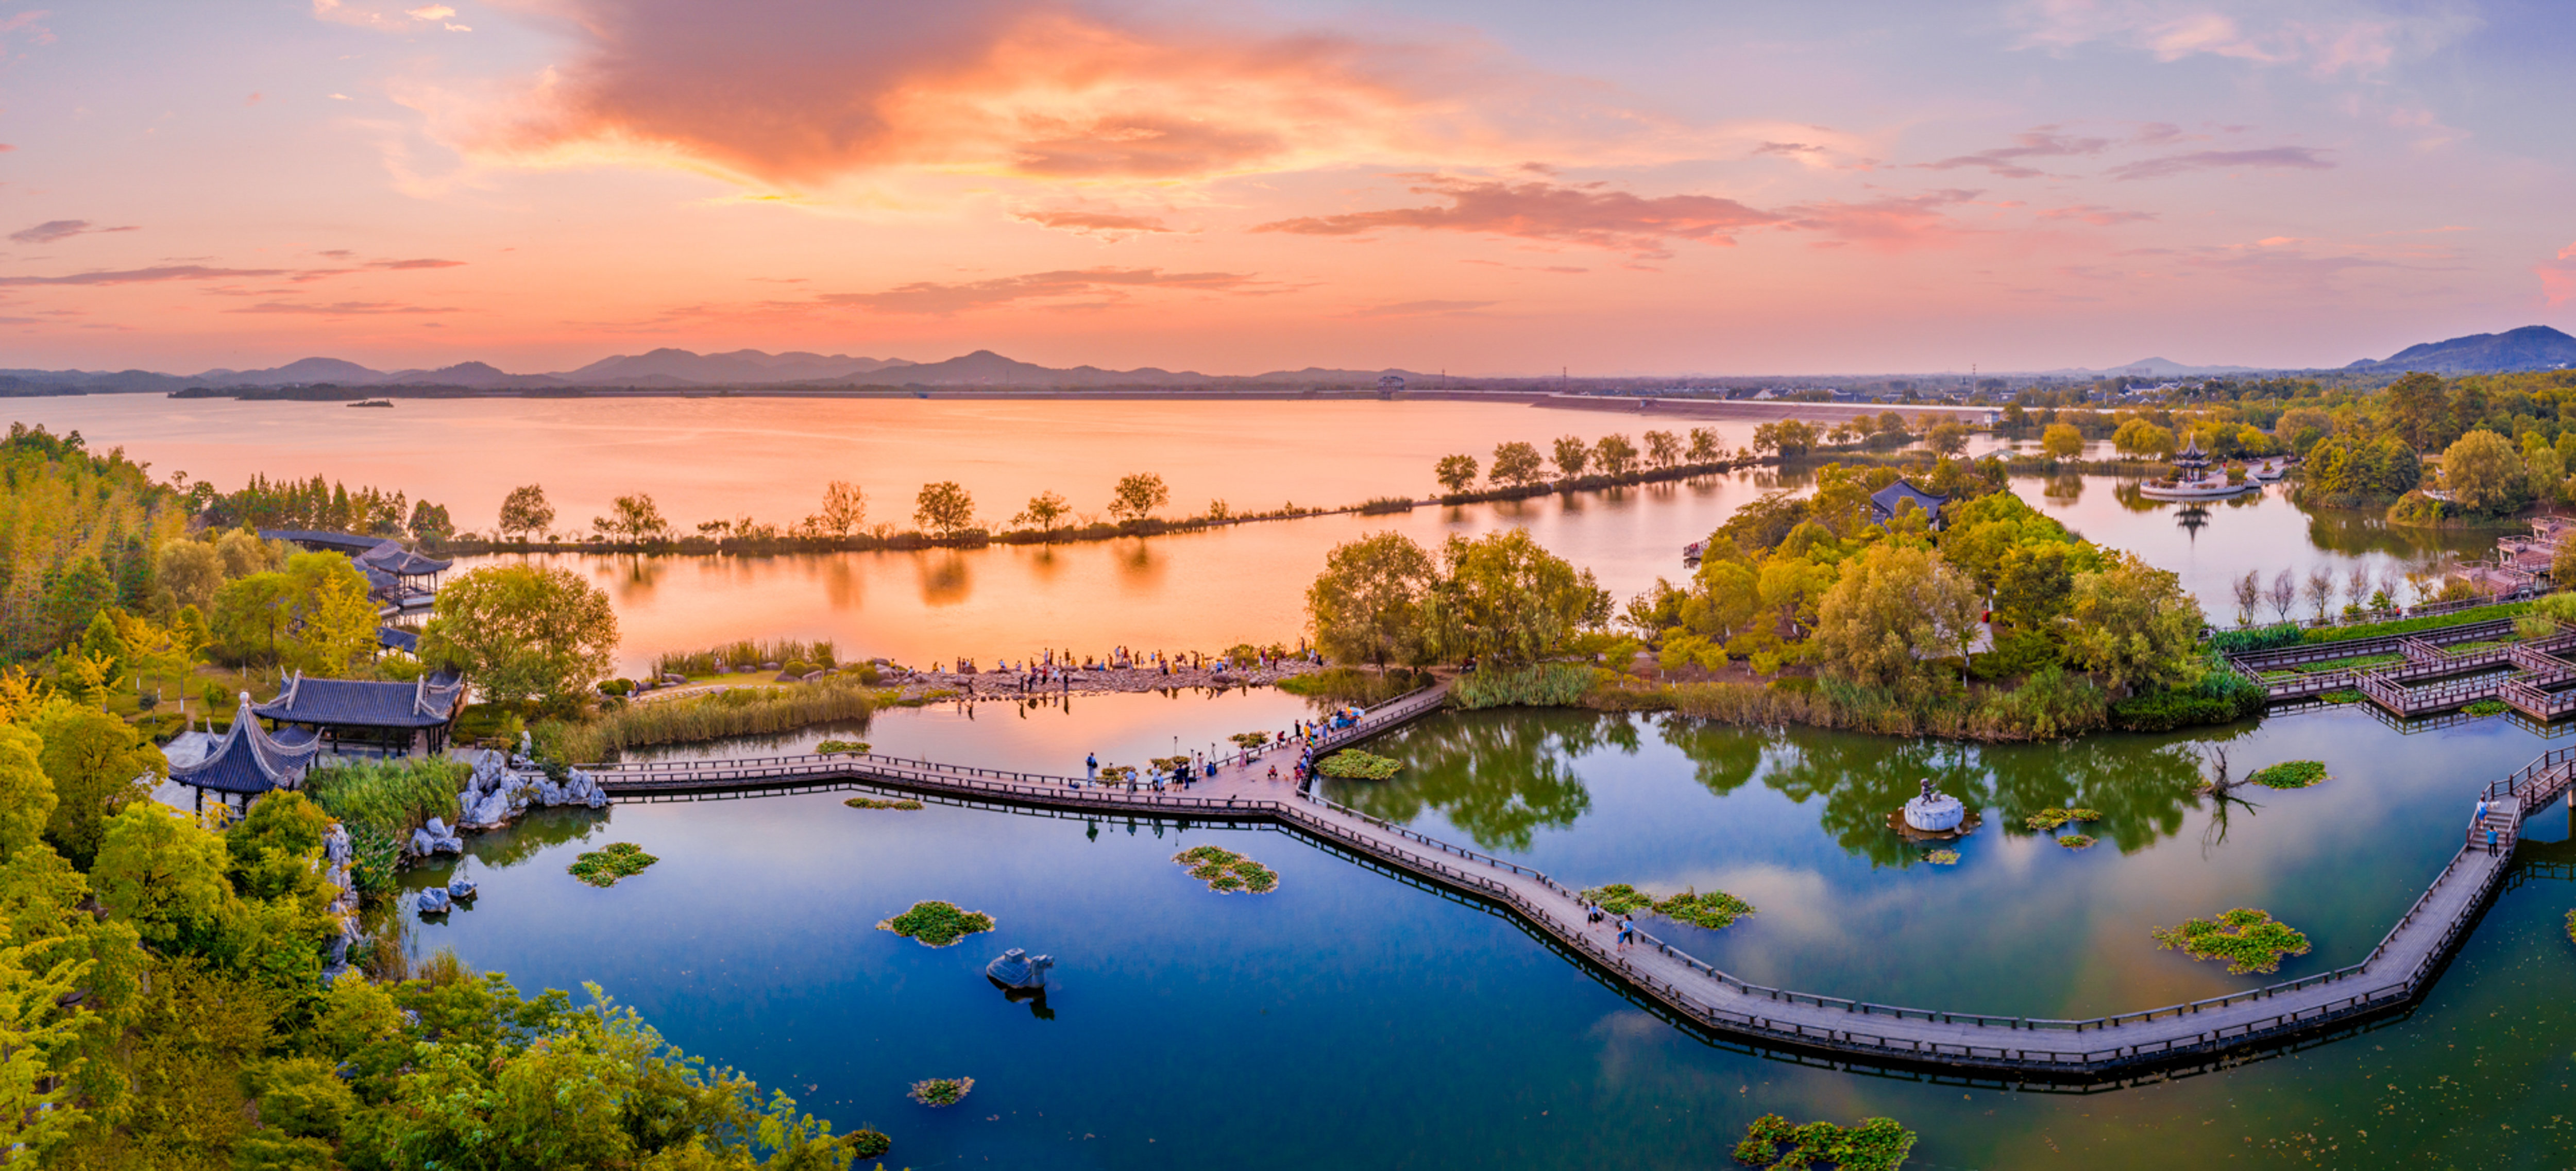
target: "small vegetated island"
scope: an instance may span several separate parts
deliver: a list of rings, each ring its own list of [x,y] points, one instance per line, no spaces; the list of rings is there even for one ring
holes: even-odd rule
[[[2071,824],[2095,822],[2101,820],[2102,814],[2095,810],[2078,808],[2059,808],[2040,811],[2024,818],[2025,827],[2035,832],[2049,832]],[[2081,850],[2096,844],[2097,838],[2078,831],[2057,836],[2057,843],[2070,850]]]
[[[1402,763],[1394,758],[1377,755],[1357,749],[1345,749],[1324,759],[1317,767],[1324,775],[1340,779],[1384,780],[1392,777],[1403,768]]]
[[[1673,920],[1709,929],[1724,929],[1742,917],[1756,913],[1756,908],[1741,898],[1721,891],[1698,893],[1694,888],[1660,899],[1629,884],[1616,883],[1581,891],[1582,897],[1614,914],[1630,914],[1647,909]]]
[[[917,811],[924,808],[923,803],[917,800],[905,798],[888,799],[863,796],[855,796],[844,800],[843,804],[848,807],[860,809]]]
[[[602,887],[614,886],[620,879],[638,874],[658,861],[657,857],[645,852],[637,843],[617,842],[596,851],[583,852],[567,871],[587,884]]]
[[[996,924],[992,917],[982,912],[966,911],[947,901],[928,900],[915,903],[903,913],[876,924],[876,928],[914,939],[929,947],[942,948],[954,945],[969,935],[992,931]]]
[[[2296,789],[2310,787],[2329,779],[2326,767],[2321,761],[2304,760],[2278,763],[2258,770],[2247,778],[2247,782],[2274,789]]]
[[[925,1106],[944,1107],[959,1103],[973,1089],[974,1079],[970,1077],[954,1078],[933,1078],[915,1082],[906,1095]]]
[[[2162,951],[2179,948],[2195,960],[2227,959],[2229,974],[2275,973],[2283,957],[2309,954],[2311,943],[2302,933],[2274,919],[2266,910],[2236,907],[2211,918],[2193,918],[2174,928],[2155,928],[2151,933]]]
[[[1206,882],[1209,889],[1221,893],[1244,893],[1265,894],[1274,892],[1278,886],[1278,877],[1274,871],[1245,856],[1211,845],[1203,845],[1176,853],[1172,860],[1188,869],[1190,876]]]
[[[1826,1164],[1842,1171],[1896,1171],[1905,1163],[1918,1137],[1891,1118],[1871,1118],[1852,1128],[1821,1121],[1796,1126],[1779,1114],[1765,1114],[1753,1121],[1731,1154],[1735,1162],[1750,1167],[1802,1168]]]

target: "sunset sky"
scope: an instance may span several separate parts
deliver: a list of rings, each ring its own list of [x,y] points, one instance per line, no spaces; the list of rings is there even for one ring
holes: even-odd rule
[[[529,373],[652,348],[805,350],[933,360],[984,347],[1034,362],[1248,373],[1313,365],[1484,373],[1812,373],[2099,367],[2157,355],[2192,364],[2337,365],[2430,339],[2576,318],[2576,14],[2563,2],[2036,0],[1787,3],[1245,0],[1224,3],[826,0],[93,0],[0,15],[0,366],[194,371],[332,355],[387,369],[478,360]]]

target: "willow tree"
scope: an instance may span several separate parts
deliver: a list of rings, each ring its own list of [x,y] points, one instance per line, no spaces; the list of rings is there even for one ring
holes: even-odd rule
[[[1612,601],[1590,570],[1579,570],[1539,545],[1524,529],[1514,528],[1474,539],[1452,536],[1443,548],[1443,571],[1425,598],[1422,611],[1430,649],[1437,658],[1458,663],[1471,659],[1509,664],[1530,663],[1560,653],[1575,635],[1609,622]]]
[[[521,564],[482,567],[455,578],[441,590],[419,644],[422,659],[466,670],[485,697],[496,702],[511,703],[534,700],[551,707],[569,706],[608,673],[619,640],[617,620],[606,594],[569,569]]]
[[[1317,647],[1335,661],[1374,663],[1383,674],[1391,659],[1416,657],[1421,648],[1421,605],[1437,574],[1432,556],[1407,535],[1389,531],[1338,545],[1327,555],[1326,566],[1307,591],[1307,608]]]

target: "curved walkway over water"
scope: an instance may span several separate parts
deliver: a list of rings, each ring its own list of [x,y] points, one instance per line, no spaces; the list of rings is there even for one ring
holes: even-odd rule
[[[1575,891],[1528,867],[1445,843],[1263,778],[1264,762],[1238,759],[1185,794],[1086,784],[1068,778],[861,754],[605,766],[595,772],[607,793],[620,800],[863,785],[944,797],[1106,815],[1268,822],[1499,906],[1680,1016],[1715,1032],[1767,1044],[1979,1075],[2042,1080],[2090,1080],[2227,1056],[2407,1007],[2423,995],[2504,878],[2523,817],[2567,793],[2576,772],[2576,749],[2561,749],[2485,790],[2499,843],[2491,854],[2478,831],[2362,963],[2227,996],[2083,1020],[2010,1017],[1885,1005],[1750,984],[1640,931],[1643,942],[1619,954],[1609,922],[1591,926]],[[1326,749],[1347,745],[1440,710],[1446,689],[1434,689],[1383,705],[1360,723],[1326,738]]]

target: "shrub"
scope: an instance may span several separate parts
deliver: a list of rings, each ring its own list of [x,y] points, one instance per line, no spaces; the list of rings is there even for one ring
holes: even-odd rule
[[[1594,686],[1597,676],[1594,668],[1584,664],[1544,663],[1516,669],[1485,668],[1459,677],[1452,691],[1452,702],[1466,710],[1505,706],[1568,707],[1579,705]]]
[[[453,823],[459,812],[458,796],[470,776],[470,768],[461,761],[437,758],[413,757],[387,761],[354,761],[311,770],[306,779],[307,796],[350,829],[354,837],[362,832],[398,844],[433,817]]]
[[[2207,665],[2201,678],[2193,686],[2136,696],[2111,706],[2111,719],[2117,726],[2130,731],[2157,732],[2189,727],[2229,723],[2261,715],[2269,696],[2266,689],[2225,666],[2214,664]]]
[[[843,1139],[856,1159],[874,1159],[884,1155],[890,1151],[891,1141],[887,1135],[873,1129],[862,1128],[846,1134]]]
[[[1416,502],[1410,497],[1377,497],[1369,500],[1360,505],[1357,510],[1362,515],[1374,515],[1412,511],[1416,506]]]
[[[813,673],[817,669],[814,664],[801,659],[787,660],[783,666],[783,673],[800,677]]]
[[[2302,643],[2305,633],[2299,624],[2285,622],[2269,626],[2215,632],[2209,639],[2209,648],[2221,654],[2235,654],[2264,650]]]
[[[584,762],[608,760],[624,749],[654,745],[703,742],[731,737],[783,733],[817,724],[864,720],[872,713],[881,696],[862,682],[828,680],[802,687],[737,687],[702,695],[628,705],[579,723],[552,719],[537,727],[536,736],[554,758]]]

